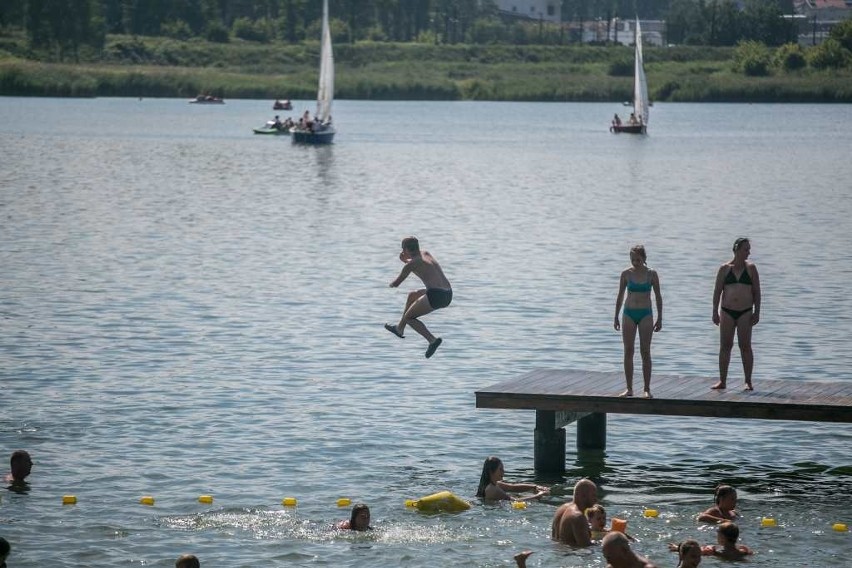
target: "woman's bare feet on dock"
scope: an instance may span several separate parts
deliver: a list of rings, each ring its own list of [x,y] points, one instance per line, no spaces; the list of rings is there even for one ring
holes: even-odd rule
[[[746,381],[745,383],[744,390],[749,391],[753,391],[754,389],[752,384],[751,381]]]
[[[721,381],[720,381],[710,388],[716,390],[721,390],[726,388],[726,383]]]
[[[645,390],[643,394],[643,398],[648,399],[649,399],[653,398],[649,390]]]
[[[633,392],[632,389],[628,389],[619,394],[619,397],[631,397],[633,396]]]

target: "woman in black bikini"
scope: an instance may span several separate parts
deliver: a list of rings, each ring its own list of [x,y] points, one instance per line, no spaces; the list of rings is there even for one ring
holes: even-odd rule
[[[753,354],[751,345],[752,327],[758,323],[760,318],[761,292],[758,272],[756,266],[747,260],[750,253],[750,241],[746,238],[737,238],[733,245],[734,258],[729,262],[721,265],[717,274],[713,298],[713,323],[720,327],[719,381],[711,388],[716,389],[725,389],[734,336],[736,334],[741,354],[744,372],[746,390],[753,390],[752,380]]]

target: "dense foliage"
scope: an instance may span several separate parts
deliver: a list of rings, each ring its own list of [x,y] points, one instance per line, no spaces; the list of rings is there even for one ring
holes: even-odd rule
[[[612,0],[562,0],[562,24],[530,20],[506,19],[500,16],[495,0],[329,0],[337,41],[355,42],[363,40],[403,42],[507,44],[564,44],[580,42],[579,30],[584,22],[597,21],[609,22],[614,18],[664,19],[667,23],[667,43],[730,46],[742,41],[758,41],[773,47],[795,41],[796,29],[782,15],[792,13],[792,0]],[[220,42],[236,38],[247,41],[295,43],[316,37],[317,20],[321,17],[321,3],[317,0],[0,0],[0,27],[25,29],[33,49],[51,49],[57,59],[77,58],[81,47],[102,48],[106,34],[124,34],[138,36],[163,36],[184,40],[195,37]]]
[[[0,0],[0,94],[60,95],[192,96],[205,90],[229,97],[311,97],[315,90],[317,49],[321,4],[320,0]],[[635,0],[563,0],[563,24],[501,19],[493,0],[329,0],[338,73],[337,92],[343,98],[538,100],[623,100],[631,96],[633,49],[612,43],[581,44],[578,32],[581,23],[599,19],[603,25],[613,17],[632,14]],[[646,45],[645,62],[653,99],[675,101],[852,101],[852,19],[833,26],[830,39],[814,47],[801,47],[790,24],[788,0],[642,0],[639,17],[666,19],[668,47]]]

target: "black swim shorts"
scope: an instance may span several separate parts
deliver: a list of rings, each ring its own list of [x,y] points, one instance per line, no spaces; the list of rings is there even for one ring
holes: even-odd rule
[[[426,295],[430,305],[434,309],[438,309],[446,307],[452,302],[452,290],[436,288],[431,289],[427,289]]]

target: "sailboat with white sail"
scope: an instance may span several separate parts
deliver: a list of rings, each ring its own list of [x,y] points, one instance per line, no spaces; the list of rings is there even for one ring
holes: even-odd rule
[[[640,23],[637,16],[635,29],[634,74],[633,112],[629,120],[623,123],[614,121],[610,129],[613,132],[620,132],[638,134],[646,134],[649,115],[649,102],[647,80],[645,75],[642,48],[642,37]]]
[[[295,143],[318,144],[327,144],[332,142],[335,134],[335,130],[331,123],[331,112],[334,89],[334,63],[328,13],[328,0],[323,0],[322,33],[320,63],[320,69],[317,96],[317,109],[314,118],[304,117],[297,126],[292,129],[292,138]]]

